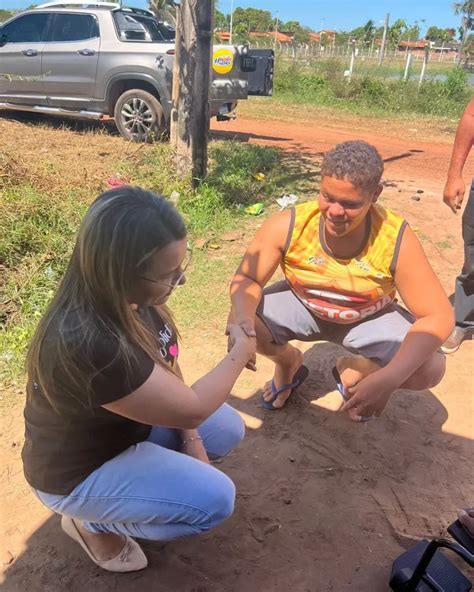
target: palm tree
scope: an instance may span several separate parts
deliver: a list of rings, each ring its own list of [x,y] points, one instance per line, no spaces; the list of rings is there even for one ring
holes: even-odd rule
[[[463,15],[462,18],[462,25],[465,30],[470,30],[474,29],[474,0],[467,0],[463,2],[455,2],[453,6],[454,8],[455,14],[459,15],[459,14]]]
[[[149,9],[155,14],[157,20],[167,22],[175,26],[176,18],[176,11],[175,4],[173,0],[148,0]]]
[[[453,6],[456,15],[461,15],[461,25],[460,29],[461,39],[461,43],[458,55],[457,63],[461,65],[464,46],[467,36],[467,32],[474,29],[474,0],[466,0],[463,2],[456,2]]]
[[[364,25],[363,30],[363,42],[365,46],[369,46],[375,37],[375,24],[373,20],[368,20],[366,24]]]

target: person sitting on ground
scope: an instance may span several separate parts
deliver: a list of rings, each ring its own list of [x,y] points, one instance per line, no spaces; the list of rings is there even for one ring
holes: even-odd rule
[[[445,359],[439,348],[451,331],[454,323],[452,308],[413,231],[401,217],[376,203],[382,191],[383,162],[376,148],[362,141],[348,141],[338,145],[324,156],[321,169],[322,181],[318,199],[275,214],[265,223],[252,240],[232,281],[230,289],[232,306],[230,316],[249,336],[256,335],[258,352],[276,363],[274,377],[263,389],[263,407],[279,410],[307,375],[302,353],[287,342],[293,340],[310,341],[325,340],[341,344],[359,356],[338,358],[337,369],[342,379],[341,392],[347,400],[342,408],[357,422],[366,417],[381,415],[393,391],[398,388],[424,390],[439,383],[445,373]],[[265,288],[280,264],[285,279]],[[397,290],[409,311],[395,301]],[[253,360],[248,367],[256,368]]]
[[[67,271],[33,338],[28,355],[28,380],[25,412],[26,436],[22,455],[25,475],[37,497],[50,509],[62,515],[62,529],[82,546],[94,563],[109,571],[124,572],[146,568],[147,558],[132,537],[162,541],[209,531],[233,513],[235,486],[226,475],[209,464],[209,458],[223,457],[244,438],[244,426],[239,414],[225,402],[239,374],[256,351],[256,343],[238,326],[229,327],[234,346],[216,367],[189,387],[184,383],[179,369],[177,329],[165,304],[173,290],[184,283],[188,253],[186,229],[181,216],[167,200],[142,189],[123,186],[98,196],[84,217]]]

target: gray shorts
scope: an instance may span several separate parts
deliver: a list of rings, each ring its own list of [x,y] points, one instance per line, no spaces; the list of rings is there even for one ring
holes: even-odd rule
[[[340,344],[350,351],[372,359],[384,366],[394,357],[415,319],[411,314],[398,304],[393,303],[374,315],[353,324],[341,324],[323,320],[313,315],[294,294],[286,281],[280,281],[266,288],[256,313],[272,335],[274,344],[282,345],[292,340],[309,341],[327,341]]]

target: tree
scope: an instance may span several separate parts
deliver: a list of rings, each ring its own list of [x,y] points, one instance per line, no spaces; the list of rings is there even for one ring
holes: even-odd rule
[[[274,26],[274,22],[270,11],[267,11],[254,8],[246,8],[246,9],[238,7],[234,10],[233,17],[233,23],[235,28],[238,24],[242,24],[246,26],[248,32],[254,31],[263,32],[273,31]]]
[[[468,30],[469,31],[474,29],[474,0],[469,0],[462,2],[455,2],[454,7],[455,14],[462,16],[462,22],[461,26],[465,34]]]
[[[364,25],[363,30],[363,38],[362,40],[365,46],[369,46],[371,44],[375,37],[375,24],[373,20],[368,20],[366,24]]]
[[[416,21],[415,24],[411,26],[407,26],[406,30],[403,33],[401,38],[402,40],[415,41],[419,40],[420,34],[420,27]]]
[[[229,17],[225,14],[220,11],[216,7],[214,11],[214,29],[219,31],[228,30],[230,25]]]
[[[1,23],[7,20],[14,15],[14,12],[9,10],[0,9],[0,23]]]
[[[175,5],[173,0],[148,0],[149,9],[154,13],[157,19],[161,21],[168,22],[174,25],[176,24],[176,10]]]
[[[242,22],[238,23],[238,24],[233,26],[233,41],[237,44],[244,44],[249,42],[249,33],[248,28],[246,24]]]
[[[299,22],[300,21],[289,21],[280,27],[283,32],[288,33],[292,33],[294,42],[298,44],[305,43],[309,43],[309,31],[307,28],[303,28]]]
[[[454,5],[455,14],[461,15],[461,26],[459,30],[460,34],[461,45],[459,49],[458,58],[457,63],[461,63],[465,44],[468,32],[474,29],[474,0],[467,0],[463,2],[456,2]]]
[[[443,29],[436,26],[430,26],[426,32],[425,39],[433,41],[440,41],[445,42],[452,41],[454,37],[455,33],[455,29],[449,29],[447,28]]]
[[[389,29],[388,33],[388,37],[389,43],[392,47],[396,48],[398,45],[404,34],[408,29],[406,21],[403,19],[397,19],[394,23]]]

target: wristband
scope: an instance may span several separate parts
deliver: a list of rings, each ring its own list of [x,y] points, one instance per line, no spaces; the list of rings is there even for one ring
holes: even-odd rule
[[[182,447],[189,442],[194,441],[198,441],[198,440],[202,441],[203,440],[202,437],[198,436],[194,436],[196,437],[190,437],[186,440],[183,440],[181,446]]]

